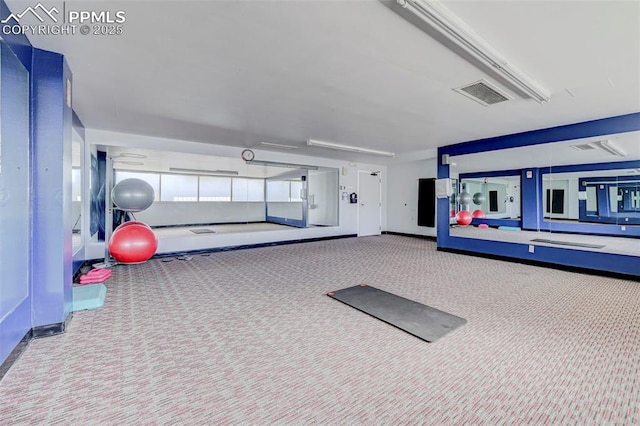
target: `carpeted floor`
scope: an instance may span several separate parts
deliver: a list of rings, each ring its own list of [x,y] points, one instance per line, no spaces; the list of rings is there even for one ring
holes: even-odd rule
[[[118,266],[109,282],[106,303],[100,310],[75,313],[67,334],[33,341],[0,385],[0,424],[532,424],[640,424],[640,283],[438,252],[430,241],[386,235],[217,253],[164,263],[154,260],[142,265]],[[468,324],[430,345],[327,297],[324,293],[363,282],[468,319]]]

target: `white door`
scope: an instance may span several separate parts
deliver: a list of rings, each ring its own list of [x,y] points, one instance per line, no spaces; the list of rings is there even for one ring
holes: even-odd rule
[[[359,171],[358,176],[358,236],[381,235],[381,178],[379,173]]]

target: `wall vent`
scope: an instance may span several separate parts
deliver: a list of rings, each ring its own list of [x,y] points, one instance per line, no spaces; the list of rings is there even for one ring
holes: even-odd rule
[[[485,80],[480,80],[478,81],[458,88],[452,89],[455,91],[485,106],[488,106],[514,99],[512,97],[494,85]]]
[[[587,143],[585,144],[571,145],[571,147],[577,150],[581,151],[585,151],[594,150],[598,148],[590,143]]]

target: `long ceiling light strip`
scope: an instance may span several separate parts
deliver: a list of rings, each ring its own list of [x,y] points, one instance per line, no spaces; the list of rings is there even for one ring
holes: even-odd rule
[[[600,147],[613,155],[623,157],[625,157],[627,154],[624,150],[619,147],[609,140],[602,140],[597,142],[597,143]]]
[[[295,169],[318,170],[318,166],[305,165],[301,164],[287,163],[270,161],[262,160],[255,160],[245,161],[245,164],[250,165],[255,165],[276,167],[291,168]]]
[[[277,143],[265,142],[260,142],[261,145],[275,148],[284,149],[298,149],[298,146],[292,145],[281,144]]]
[[[171,167],[168,171],[175,172],[192,173],[201,174],[224,175],[235,175],[235,176],[239,175],[239,171],[225,170],[213,170],[199,169],[183,168],[179,168]]]
[[[425,0],[396,0],[398,4],[407,9],[458,46],[486,65],[493,69],[512,84],[533,99],[540,103],[544,103],[550,100],[550,93],[521,71],[511,64],[485,40],[478,35],[453,13],[439,5],[437,1]]]
[[[338,150],[346,151],[369,154],[388,157],[395,157],[395,153],[391,152],[372,149],[353,146],[334,143],[310,139],[306,142],[308,146],[314,146]]]

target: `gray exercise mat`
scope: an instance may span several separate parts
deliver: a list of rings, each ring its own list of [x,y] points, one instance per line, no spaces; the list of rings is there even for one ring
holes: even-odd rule
[[[453,330],[465,324],[467,320],[422,304],[367,285],[361,285],[347,288],[328,293],[329,296],[352,307],[428,342],[433,342]]]
[[[531,242],[537,242],[551,244],[569,246],[588,248],[600,249],[605,247],[605,245],[592,244],[584,243],[571,242],[555,240],[545,239],[532,239]]]

